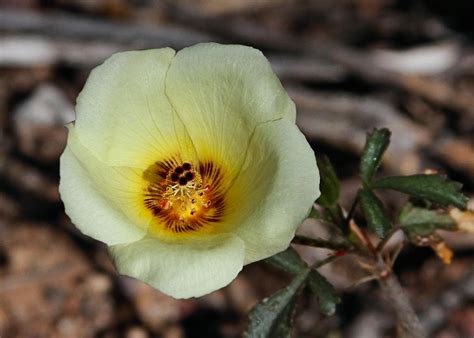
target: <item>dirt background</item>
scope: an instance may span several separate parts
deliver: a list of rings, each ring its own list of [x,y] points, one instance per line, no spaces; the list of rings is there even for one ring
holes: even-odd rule
[[[298,123],[317,153],[325,153],[332,159],[342,180],[343,206],[348,207],[358,186],[357,167],[366,132],[374,127],[388,127],[393,131],[392,144],[383,164],[381,174],[413,174],[428,168],[435,168],[464,183],[466,195],[474,196],[474,19],[474,3],[470,0],[341,0],[299,1],[279,0],[241,1],[59,0],[0,0],[0,337],[167,337],[239,337],[246,324],[246,313],[260,299],[285,285],[289,277],[261,263],[249,265],[230,286],[201,298],[177,301],[135,280],[118,276],[103,245],[77,231],[65,214],[58,193],[58,159],[65,145],[66,131],[63,125],[74,119],[74,102],[91,69],[115,51],[169,46],[178,49],[203,41],[246,44],[262,49],[298,107]],[[444,234],[455,254],[453,264],[446,266],[428,249],[406,247],[394,267],[431,337],[474,337],[474,235]],[[324,274],[340,289],[342,301],[335,316],[326,317],[319,314],[316,299],[308,293],[303,294],[295,322],[295,337],[394,337],[394,317],[374,283],[352,287],[363,275],[347,260],[323,269]],[[404,201],[404,196],[388,193],[384,198],[394,213]],[[301,232],[324,236],[325,231],[320,225],[307,222]],[[310,262],[326,256],[325,252],[305,248],[302,253]]]

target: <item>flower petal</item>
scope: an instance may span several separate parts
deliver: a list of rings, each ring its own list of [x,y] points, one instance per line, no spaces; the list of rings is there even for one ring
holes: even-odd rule
[[[120,274],[124,274],[141,280],[169,295],[178,298],[198,297],[211,292],[227,285],[234,279],[242,268],[244,259],[244,242],[236,236],[228,234],[210,237],[204,242],[180,244],[176,243],[164,243],[154,238],[148,237],[134,243],[109,247],[112,256]]]
[[[234,169],[234,175],[238,172],[240,165],[243,161],[248,140],[258,124],[283,117],[295,123],[295,106],[271,68],[270,64],[260,51],[250,47],[235,45],[222,45],[214,43],[202,43],[179,51],[171,63],[166,80],[166,93],[171,104],[186,127],[201,160],[214,159],[221,163],[225,163]]]
[[[88,172],[84,169],[79,161],[68,146],[65,150],[60,159],[60,181],[59,190],[64,203],[66,212],[76,226],[85,234],[110,245],[132,242],[142,238],[145,234],[145,230],[135,225],[111,201],[105,198],[97,189]]]
[[[157,160],[167,158],[172,154],[179,153],[184,156],[194,151],[183,126],[174,113],[166,97],[164,87],[165,77],[171,61],[175,54],[174,50],[167,48],[153,50],[124,52],[115,54],[91,72],[86,84],[78,98],[76,109],[77,113],[76,126],[80,141],[100,160],[111,165],[135,167],[145,169]]]
[[[149,224],[152,218],[152,214],[147,210],[144,204],[144,193],[147,183],[143,178],[143,170],[134,168],[109,166],[95,158],[91,152],[85,148],[79,139],[77,134],[76,129],[73,125],[68,125],[68,146],[83,168],[91,180],[96,190],[105,198],[110,201],[121,211],[137,226],[147,230]]]
[[[234,232],[244,240],[246,247],[246,264],[271,256],[287,248],[296,230],[308,214],[313,203],[319,196],[319,175],[315,157],[313,151],[299,129],[290,121],[282,119],[261,125],[257,128],[249,146],[245,163],[228,194],[230,216],[235,223],[239,224]]]

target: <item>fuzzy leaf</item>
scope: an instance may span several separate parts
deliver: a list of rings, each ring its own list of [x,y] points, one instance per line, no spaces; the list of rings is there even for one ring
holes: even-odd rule
[[[373,183],[373,187],[375,188],[396,190],[410,195],[414,197],[424,199],[446,206],[451,204],[465,210],[468,199],[460,191],[462,187],[461,183],[449,180],[445,177],[440,175],[428,175],[418,174],[420,175],[404,176],[394,176],[381,179]]]
[[[370,185],[372,179],[380,164],[382,157],[390,142],[390,136],[391,134],[389,130],[385,128],[381,129],[375,129],[367,135],[367,140],[362,155],[359,169],[361,178],[366,185]]]
[[[340,183],[335,171],[328,157],[324,156],[318,159],[318,166],[320,173],[320,187],[321,195],[317,201],[321,206],[328,207],[336,204],[339,198],[340,188]]]
[[[309,275],[308,282],[309,287],[316,296],[322,313],[326,315],[333,315],[336,309],[336,304],[340,302],[340,299],[335,290],[333,286],[327,281],[325,277],[320,274],[315,270],[312,270]]]
[[[292,282],[286,287],[278,291],[274,294],[258,303],[249,313],[249,324],[244,334],[244,337],[251,338],[267,338],[277,337],[286,338],[291,336],[292,319],[296,303],[298,292],[305,283],[308,277],[309,271],[310,270],[306,269],[295,276]]]
[[[358,193],[359,202],[370,229],[374,232],[380,237],[383,238],[387,232],[391,227],[391,222],[386,210],[383,204],[380,200],[371,190],[366,188],[361,188]]]

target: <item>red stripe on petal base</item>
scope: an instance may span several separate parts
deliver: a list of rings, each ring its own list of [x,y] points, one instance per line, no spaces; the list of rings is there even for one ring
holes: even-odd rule
[[[191,161],[179,162],[172,158],[165,161],[155,163],[146,170],[143,176],[149,183],[144,193],[144,204],[153,214],[165,230],[175,233],[187,233],[196,232],[209,225],[217,223],[222,220],[225,208],[225,199],[222,190],[223,177],[220,168],[214,163],[210,161],[199,163],[195,166]]]

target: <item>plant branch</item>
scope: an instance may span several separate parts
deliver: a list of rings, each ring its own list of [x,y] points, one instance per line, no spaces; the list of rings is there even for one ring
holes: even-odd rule
[[[413,308],[405,291],[400,284],[396,276],[391,271],[385,276],[381,277],[378,281],[384,297],[393,309],[397,316],[404,333],[404,337],[411,338],[425,338],[427,336]]]
[[[317,269],[323,266],[332,262],[341,257],[342,256],[333,255],[315,263],[311,266],[311,269]]]
[[[293,239],[292,242],[293,244],[311,246],[313,247],[329,249],[337,251],[350,249],[350,246],[344,243],[340,242],[333,242],[331,241],[318,238],[312,238],[300,235],[296,235]]]

